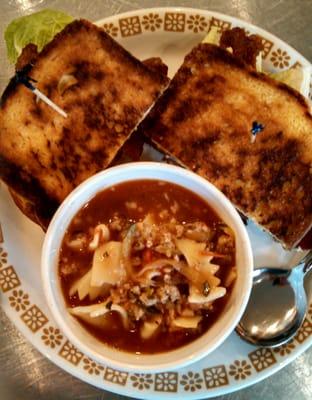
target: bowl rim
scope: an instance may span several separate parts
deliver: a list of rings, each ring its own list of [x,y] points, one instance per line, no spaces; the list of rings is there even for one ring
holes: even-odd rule
[[[111,167],[92,176],[84,181],[71,192],[61,204],[51,220],[43,242],[41,257],[41,275],[44,291],[49,308],[55,320],[68,339],[81,351],[101,364],[105,364],[123,371],[138,372],[161,372],[184,367],[206,356],[220,346],[233,331],[241,318],[249,300],[252,284],[253,258],[250,241],[245,227],[237,211],[230,201],[223,193],[207,180],[193,172],[180,167],[163,163],[146,161],[148,162],[133,162]],[[147,171],[161,172],[168,171],[186,180],[191,180],[219,198],[222,203],[222,208],[234,223],[239,232],[245,247],[243,252],[247,267],[245,272],[244,285],[245,295],[240,297],[239,302],[235,309],[235,315],[230,316],[222,333],[206,347],[199,348],[183,358],[162,362],[158,361],[162,355],[169,354],[173,356],[181,349],[189,347],[206,335],[209,330],[195,340],[186,345],[174,350],[162,353],[137,355],[120,350],[114,349],[117,355],[126,355],[129,361],[119,361],[117,356],[113,359],[96,352],[78,338],[62,316],[61,311],[57,303],[57,296],[63,296],[61,291],[53,290],[51,275],[57,276],[57,268],[52,264],[50,254],[55,252],[52,247],[54,236],[57,235],[57,252],[59,252],[64,233],[58,235],[58,228],[62,220],[62,216],[70,209],[71,218],[65,227],[65,231],[74,216],[87,201],[78,201],[82,193],[88,191],[90,200],[98,193],[113,185],[127,181],[145,179],[166,181],[166,177],[144,177]],[[92,184],[103,181],[103,187],[107,177],[120,174],[127,173],[121,179],[103,189],[92,188]],[[142,170],[142,178],[131,178],[131,171]],[[133,364],[134,360],[142,360],[142,364]],[[179,185],[191,191],[182,181]],[[151,364],[152,359],[157,360],[157,365]],[[144,360],[149,361],[149,365],[144,365]],[[113,347],[104,344],[108,349]],[[173,183],[169,176],[168,182]],[[74,207],[70,206],[74,203]]]

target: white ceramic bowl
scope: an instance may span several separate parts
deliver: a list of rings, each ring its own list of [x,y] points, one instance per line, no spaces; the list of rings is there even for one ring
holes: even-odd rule
[[[101,363],[123,370],[141,372],[158,372],[185,366],[205,356],[221,345],[234,329],[241,317],[246,306],[250,294],[252,281],[253,259],[248,235],[240,217],[230,201],[214,186],[204,179],[189,171],[172,165],[150,162],[139,162],[126,164],[111,168],[99,173],[85,181],[70,194],[58,209],[47,231],[42,251],[42,275],[44,290],[48,304],[55,319],[61,329],[72,343],[80,350],[90,357]],[[212,327],[198,339],[191,343],[173,351],[152,355],[138,355],[116,350],[100,342],[85,330],[79,322],[67,311],[60,285],[58,274],[58,263],[60,246],[67,227],[78,210],[99,192],[113,185],[123,182],[137,179],[151,179],[162,180],[178,184],[200,195],[234,231],[236,239],[236,261],[238,274],[233,290],[224,310]]]

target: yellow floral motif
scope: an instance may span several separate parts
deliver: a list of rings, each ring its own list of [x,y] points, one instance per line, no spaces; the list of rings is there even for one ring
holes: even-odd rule
[[[246,360],[238,361],[240,360],[235,360],[234,363],[229,366],[229,375],[233,376],[235,380],[240,380],[240,379],[244,380],[245,379],[249,376],[251,375],[251,366]]]
[[[290,342],[279,347],[274,349],[274,352],[279,354],[281,356],[289,355],[295,347],[294,340],[290,341]]]
[[[130,377],[131,381],[133,381],[132,386],[140,390],[147,389],[149,389],[153,382],[152,375],[153,374],[135,374]]]
[[[183,13],[165,13],[165,23],[164,27],[165,31],[182,32],[184,32],[185,28],[185,14]]]
[[[118,27],[117,27],[112,23],[108,23],[103,25],[103,28],[107,34],[111,35],[109,36],[117,37],[118,33]]]
[[[21,318],[31,331],[35,333],[36,332],[49,321],[48,320],[47,318],[41,310],[35,305],[33,305],[25,312],[21,315]]]
[[[193,392],[202,388],[202,386],[203,380],[199,373],[194,373],[191,371],[190,370],[187,374],[183,374],[182,377],[182,379],[180,381],[181,385],[184,386],[184,390]]]
[[[269,367],[275,363],[276,363],[276,360],[273,353],[270,349],[264,348],[259,348],[248,355],[253,365],[257,372],[259,372]]]
[[[126,385],[128,374],[127,372],[120,371],[107,367],[105,371],[104,378],[106,380],[110,382],[124,386]]]
[[[295,337],[295,338],[299,343],[303,343],[311,334],[312,336],[312,323],[307,319],[305,319],[298,333]]]
[[[224,386],[229,384],[229,382],[225,367],[224,365],[220,365],[213,367],[204,369],[203,371],[207,389],[211,389],[217,387]]]
[[[219,32],[222,32],[231,28],[231,23],[226,21],[224,21],[214,17],[213,16],[210,22],[210,27],[217,27]]]
[[[47,347],[48,346],[52,348],[52,349],[60,345],[63,338],[62,334],[61,334],[59,329],[51,326],[48,328],[44,328],[43,330],[43,334],[41,337],[41,338]]]
[[[20,286],[20,281],[13,267],[11,266],[10,266],[1,270],[0,271],[0,286],[3,292],[6,292]]]
[[[142,21],[142,25],[143,25],[145,30],[149,30],[153,32],[161,27],[162,21],[162,20],[158,14],[149,13],[148,15],[144,15]]]
[[[264,59],[266,59],[272,48],[274,44],[273,42],[269,41],[269,40],[264,38],[259,35],[257,35],[261,38],[261,42],[263,46],[262,54]]]
[[[19,312],[21,310],[23,311],[30,305],[29,296],[28,294],[23,292],[23,290],[14,290],[9,298],[10,306],[13,308],[15,308],[15,311]]]
[[[83,356],[83,354],[71,343],[67,340],[62,347],[59,352],[59,355],[72,364],[76,366],[78,365],[81,360]]]
[[[119,21],[120,30],[123,37],[126,37],[136,35],[142,33],[141,28],[140,21],[138,16],[133,16],[135,17],[121,18]]]
[[[289,64],[290,58],[286,51],[279,49],[275,50],[277,51],[273,51],[270,59],[274,66],[280,68],[289,67],[290,63]]]
[[[178,382],[178,374],[174,372],[165,372],[163,373],[157,373],[155,376],[155,391],[168,392],[177,392]]]
[[[292,66],[291,68],[302,68],[302,64],[298,61],[296,61]]]
[[[203,16],[199,15],[190,15],[187,21],[187,25],[189,30],[191,30],[195,33],[202,32],[208,27],[208,24]]]
[[[91,375],[93,374],[98,375],[102,372],[100,371],[104,371],[104,367],[103,366],[98,364],[94,361],[89,358],[84,358],[83,361],[84,364],[83,369],[84,369]]]
[[[3,248],[0,247],[0,268],[2,268],[7,262],[7,252],[5,252]]]

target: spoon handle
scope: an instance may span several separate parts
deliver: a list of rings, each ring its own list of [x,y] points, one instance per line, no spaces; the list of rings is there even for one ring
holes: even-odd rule
[[[307,255],[306,255],[302,261],[304,264],[303,268],[303,272],[304,276],[310,271],[312,270],[312,251],[309,251]]]

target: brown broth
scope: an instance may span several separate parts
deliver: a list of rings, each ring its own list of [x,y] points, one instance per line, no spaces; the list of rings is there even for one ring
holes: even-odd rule
[[[150,212],[161,211],[165,209],[169,211],[169,218],[174,217],[178,223],[188,223],[202,221],[215,230],[223,222],[207,203],[200,197],[194,193],[180,186],[170,183],[152,180],[137,180],[116,185],[99,193],[84,206],[73,219],[64,237],[61,249],[60,259],[78,265],[78,272],[66,276],[59,272],[64,297],[69,307],[73,307],[94,304],[88,297],[81,301],[77,295],[69,297],[69,287],[91,267],[93,252],[79,252],[71,250],[66,244],[66,239],[77,233],[87,233],[97,225],[102,223],[107,224],[115,213],[131,223],[140,221]],[[130,331],[124,329],[118,315],[111,312],[109,329],[100,329],[81,321],[82,325],[93,335],[103,342],[113,347],[134,353],[159,353],[175,349],[193,341],[200,336],[212,326],[222,312],[229,296],[231,290],[227,290],[227,294],[213,303],[213,310],[208,312],[202,321],[203,327],[201,332],[189,330],[170,332],[162,332],[148,340],[142,340],[137,329]],[[229,254],[230,261],[222,261],[222,267],[217,275],[223,281],[231,267],[235,264],[235,250]],[[180,205],[177,212],[173,214],[168,206],[175,201]],[[127,208],[125,202],[137,202],[138,207],[134,209]],[[163,193],[167,193],[166,199]],[[98,303],[104,299],[98,299]]]

